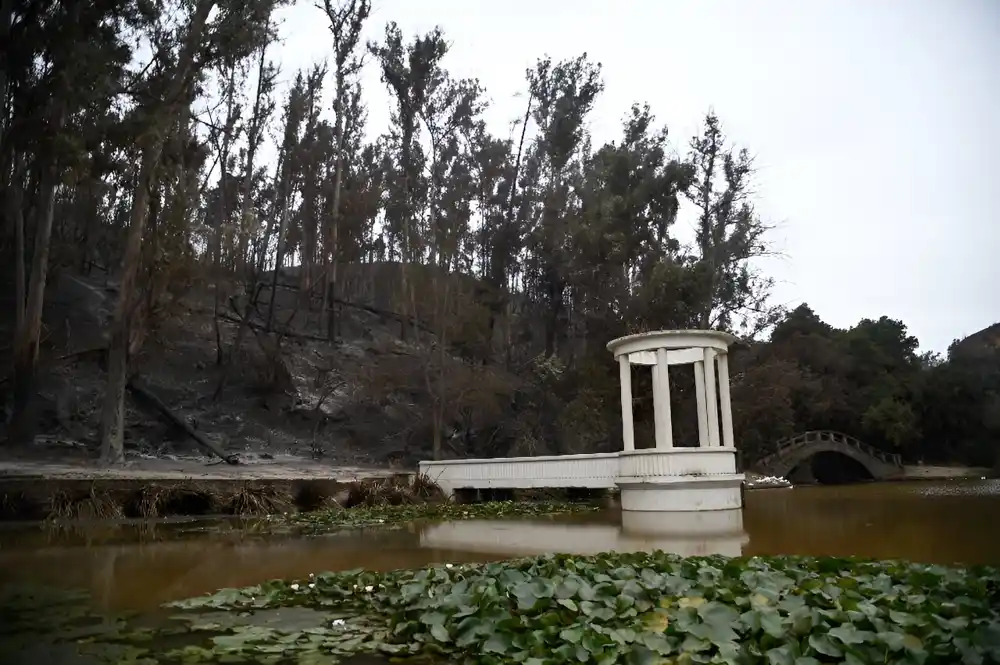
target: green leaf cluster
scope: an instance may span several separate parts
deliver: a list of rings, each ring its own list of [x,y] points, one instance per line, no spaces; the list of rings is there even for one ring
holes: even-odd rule
[[[277,581],[246,589],[231,590],[174,604],[174,608],[196,613],[210,609],[257,613],[296,607],[341,614],[321,625],[292,630],[258,627],[229,628],[205,645],[166,654],[185,662],[319,662],[350,653],[376,653],[427,658],[444,662],[553,664],[578,663],[790,665],[896,663],[939,665],[1000,663],[1000,570],[982,567],[965,569],[897,562],[873,562],[850,559],[788,557],[732,559],[719,556],[686,559],[662,552],[584,556],[553,555],[492,564],[439,566],[415,571],[327,573],[296,582]]]

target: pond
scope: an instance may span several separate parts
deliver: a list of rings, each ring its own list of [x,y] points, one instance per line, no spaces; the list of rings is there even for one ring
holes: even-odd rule
[[[314,572],[363,568],[379,571],[421,567],[437,563],[475,563],[557,551],[584,554],[613,549],[620,551],[661,549],[682,554],[708,554],[850,556],[947,564],[1000,564],[1000,540],[985,525],[990,515],[1000,514],[1000,480],[962,481],[824,486],[748,491],[741,529],[696,536],[674,528],[669,535],[630,531],[621,525],[621,513],[612,509],[594,513],[544,518],[415,525],[392,529],[354,529],[316,537],[262,535],[254,522],[187,520],[123,525],[93,524],[58,530],[42,529],[37,525],[6,525],[0,528],[0,586],[22,583],[86,590],[99,607],[110,610],[150,610],[165,602],[210,592],[223,587],[242,587],[277,578],[303,578]]]

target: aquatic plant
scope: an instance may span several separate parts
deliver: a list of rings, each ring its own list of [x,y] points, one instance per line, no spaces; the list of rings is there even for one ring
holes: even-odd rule
[[[1000,570],[982,567],[965,569],[897,562],[869,562],[850,559],[789,557],[733,559],[718,556],[686,559],[660,552],[579,557],[555,555],[482,565],[447,565],[412,571],[327,573],[296,581],[276,581],[245,589],[232,589],[172,604],[187,620],[189,645],[157,654],[163,662],[329,663],[339,656],[363,653],[426,657],[442,662],[553,664],[580,663],[796,665],[894,663],[968,665],[1000,663]],[[267,617],[270,610],[310,611],[314,624],[295,628],[205,621],[207,611],[218,616]]]
[[[348,491],[342,507],[354,508],[358,506],[373,507],[424,503],[427,497],[420,496],[414,491],[414,487],[409,478],[393,477],[379,477],[364,479],[352,484]],[[420,488],[427,486],[429,481],[421,481]],[[437,487],[431,481],[430,486]]]
[[[267,485],[261,485],[250,482],[244,482],[225,498],[224,513],[239,516],[269,515],[287,512],[295,507],[289,492]]]
[[[592,504],[552,501],[524,502],[496,501],[471,504],[443,503],[361,505],[347,509],[334,507],[308,513],[290,514],[271,517],[272,522],[277,526],[287,526],[300,533],[316,534],[349,528],[380,526],[401,526],[420,520],[446,521],[472,519],[495,519],[509,517],[537,517],[576,512],[594,512],[600,510],[600,506]]]
[[[439,485],[425,473],[417,473],[412,479],[410,486],[411,493],[419,499],[428,500],[444,499],[445,494]]]

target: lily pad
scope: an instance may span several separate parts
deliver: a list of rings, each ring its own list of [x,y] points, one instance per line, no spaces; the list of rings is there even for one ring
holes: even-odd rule
[[[380,573],[362,570],[317,574],[300,580],[275,580],[244,589],[230,589],[172,604],[171,627],[137,628],[118,618],[103,635],[87,633],[95,648],[102,639],[138,663],[155,654],[156,661],[176,665],[216,662],[318,665],[361,656],[379,659],[416,657],[424,663],[472,662],[497,664],[628,663],[737,663],[743,665],[812,665],[834,662],[862,665],[887,662],[920,665],[1000,662],[1000,605],[995,601],[1000,572],[994,568],[953,568],[903,563],[800,557],[684,558],[661,552],[588,556],[553,555],[479,565],[454,565]],[[67,602],[70,626],[97,621],[87,611]]]

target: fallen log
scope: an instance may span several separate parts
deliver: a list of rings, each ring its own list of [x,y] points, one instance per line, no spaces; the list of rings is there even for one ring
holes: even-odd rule
[[[291,338],[308,340],[313,341],[328,342],[327,338],[315,335],[288,330],[279,330],[274,328],[270,331],[263,325],[249,320],[245,325],[257,332],[271,332]],[[217,318],[239,325],[243,324],[243,319],[224,313],[220,313]]]
[[[407,317],[394,312],[368,305],[338,298],[334,298],[334,303],[345,307],[359,309],[375,315],[395,320],[400,322],[407,320],[413,325],[425,332],[431,333],[435,332],[415,317]]]
[[[187,423],[146,387],[142,383],[138,377],[133,376],[126,384],[129,391],[136,399],[152,406],[167,420],[180,428],[203,449],[231,465],[236,465],[240,463],[238,456],[234,454],[228,455]]]
[[[414,316],[408,316],[392,311],[366,304],[344,299],[336,296],[333,300],[334,303],[345,307],[362,310],[374,315],[394,320],[400,322],[406,321],[425,332],[431,333],[435,332],[427,325]],[[285,283],[279,280],[276,286],[281,289],[298,292],[300,288],[297,284],[293,284]]]

